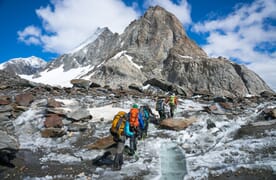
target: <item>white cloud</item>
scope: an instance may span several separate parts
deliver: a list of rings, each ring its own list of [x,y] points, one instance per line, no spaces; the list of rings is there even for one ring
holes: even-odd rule
[[[148,6],[153,6],[158,5],[164,8],[175,15],[184,25],[191,23],[191,10],[190,6],[187,1],[188,0],[181,0],[176,4],[170,0],[146,0],[145,4],[146,8]]]
[[[232,13],[225,17],[206,21],[202,23],[199,23],[194,26],[194,31],[203,34],[207,36],[207,43],[202,46],[209,56],[223,56],[232,59],[237,59],[243,63],[252,64],[248,67],[258,73],[268,84],[276,89],[276,81],[272,79],[271,74],[276,79],[275,73],[276,57],[275,49],[276,39],[276,27],[272,25],[271,21],[276,19],[276,0],[256,0],[251,4],[243,4],[236,7]],[[275,68],[268,68],[271,66]]]
[[[41,44],[39,37],[41,36],[41,30],[37,27],[33,26],[30,26],[26,27],[23,31],[19,31],[17,32],[18,36],[18,38],[20,41],[24,41],[25,43],[29,45],[29,44],[33,44],[37,45]]]
[[[35,39],[43,44],[44,50],[61,54],[69,51],[75,47],[87,38],[99,27],[108,27],[111,31],[121,33],[126,26],[133,20],[137,18],[139,14],[135,11],[133,7],[128,7],[120,0],[106,0],[102,1],[94,0],[56,0],[52,0],[50,5],[36,10],[36,12],[43,22],[42,30],[31,25],[27,27],[22,31],[18,31],[18,39],[28,44],[36,44]]]
[[[260,75],[273,90],[276,91],[276,70],[275,72],[276,65],[276,61],[268,61],[264,63],[263,62],[259,62],[253,63],[249,65],[248,64],[248,68],[255,70],[253,71]]]

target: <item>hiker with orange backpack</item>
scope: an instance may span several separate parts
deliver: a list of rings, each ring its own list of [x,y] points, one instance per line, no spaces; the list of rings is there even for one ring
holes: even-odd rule
[[[120,111],[114,116],[110,130],[111,135],[112,133],[113,139],[117,144],[117,147],[116,152],[113,163],[113,170],[120,170],[123,163],[123,157],[124,145],[127,137],[131,137],[134,136],[134,133],[130,131],[130,126],[127,113],[123,111]]]
[[[130,125],[130,129],[134,134],[134,135],[130,137],[130,151],[131,151],[130,155],[134,155],[136,150],[137,150],[137,136],[140,140],[142,138],[142,134],[144,127],[144,123],[142,115],[139,111],[139,108],[137,104],[133,104],[132,108],[131,108],[129,113],[128,114],[129,121]]]

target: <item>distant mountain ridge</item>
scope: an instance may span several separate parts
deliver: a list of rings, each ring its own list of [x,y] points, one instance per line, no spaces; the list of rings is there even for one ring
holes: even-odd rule
[[[205,52],[193,41],[188,37],[179,20],[173,15],[160,6],[150,7],[144,15],[140,19],[132,21],[122,34],[113,33],[107,28],[100,29],[92,41],[87,43],[76,51],[63,55],[49,63],[33,80],[54,85],[68,86],[70,79],[62,80],[63,76],[58,76],[60,80],[56,78],[49,79],[57,73],[62,73],[66,76],[75,74],[69,78],[79,78],[89,80],[92,82],[103,86],[107,85],[114,88],[123,87],[127,88],[130,85],[134,84],[138,86],[143,86],[146,82],[152,85],[159,85],[149,80],[154,79],[161,82],[173,84],[175,91],[175,87],[182,90],[186,95],[190,95],[196,92],[205,92],[217,95],[236,96],[244,96],[248,94],[259,94],[264,91],[272,91],[262,79],[256,74],[245,67],[234,63],[224,58],[209,58]]]
[[[25,58],[17,58],[11,59],[1,64],[0,65],[0,69],[3,70],[17,74],[26,75],[30,75],[38,72],[46,66],[47,62],[44,60],[40,58],[33,56]]]

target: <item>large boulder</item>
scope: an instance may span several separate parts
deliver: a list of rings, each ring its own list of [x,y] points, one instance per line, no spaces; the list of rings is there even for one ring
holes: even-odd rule
[[[46,128],[42,130],[41,131],[41,136],[44,138],[52,138],[61,137],[67,133],[62,129],[60,128]]]
[[[181,87],[177,85],[163,79],[162,79],[153,78],[148,80],[143,83],[144,86],[149,84],[149,85],[160,88],[161,90],[166,91],[170,91],[175,93],[179,95],[186,96],[190,96],[192,95],[192,91],[184,87]]]
[[[34,99],[34,96],[30,93],[22,93],[24,94],[20,94],[16,96],[15,97],[16,103],[21,106],[29,106],[31,102],[32,103]]]
[[[194,117],[189,117],[191,118],[183,119],[167,119],[163,120],[160,124],[160,127],[164,129],[175,130],[177,131],[186,129],[187,127],[196,121],[198,120]]]
[[[87,149],[105,149],[115,144],[114,139],[113,141],[113,136],[109,135],[111,136],[107,136],[97,140],[97,141],[91,144],[86,146]]]
[[[47,104],[48,107],[51,108],[55,108],[62,107],[63,104],[64,106],[64,103],[54,100],[56,99],[50,98],[46,101],[48,101]]]
[[[56,114],[47,114],[46,119],[44,122],[44,126],[47,128],[59,128],[63,127],[62,117]]]
[[[73,79],[69,82],[74,86],[72,87],[78,87],[88,89],[90,87],[91,81],[83,79]]]

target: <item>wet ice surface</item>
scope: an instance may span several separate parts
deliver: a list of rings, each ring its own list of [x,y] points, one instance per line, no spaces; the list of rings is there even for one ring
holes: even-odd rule
[[[149,138],[138,142],[138,152],[139,160],[131,164],[130,157],[126,157],[121,171],[112,171],[110,167],[93,167],[90,161],[99,155],[103,154],[104,150],[90,150],[86,149],[82,146],[75,145],[81,135],[80,132],[75,132],[71,135],[67,134],[60,138],[41,138],[40,131],[43,127],[43,108],[34,104],[31,108],[16,119],[14,123],[20,143],[22,149],[30,150],[34,153],[41,152],[41,156],[37,159],[43,170],[49,170],[53,164],[61,170],[52,174],[39,177],[39,173],[25,176],[24,179],[54,179],[58,178],[85,179],[121,179],[134,177],[138,177],[142,179],[179,179],[185,175],[184,179],[206,179],[209,173],[216,174],[220,174],[228,170],[234,170],[240,167],[254,168],[259,167],[266,168],[271,168],[276,172],[276,157],[275,153],[265,157],[262,153],[254,153],[264,149],[275,148],[276,137],[276,133],[275,129],[269,132],[270,137],[233,140],[233,137],[237,130],[243,125],[254,121],[258,113],[257,109],[264,105],[261,105],[255,109],[251,109],[247,110],[246,114],[230,118],[225,115],[215,115],[204,113],[197,113],[206,105],[190,100],[180,100],[180,104],[176,112],[177,118],[181,118],[183,114],[191,116],[196,116],[197,121],[186,129],[181,131],[160,130],[151,123],[149,127]],[[120,101],[112,105],[102,98],[93,100],[90,96],[87,100],[90,105],[84,104],[82,105],[88,107],[94,118],[88,123],[96,123],[96,131],[93,137],[100,138],[109,135],[109,129],[111,121],[116,112],[120,110],[128,111],[133,102],[140,104],[149,103],[154,111],[154,101],[150,99],[132,99]],[[70,100],[63,100],[69,110],[79,106],[79,101],[72,99]],[[85,167],[74,173],[69,170],[63,172],[64,166],[68,167]],[[209,119],[216,123],[216,127],[208,130],[205,122]],[[87,144],[92,142],[92,138],[88,136]],[[186,160],[180,155],[184,151]],[[177,147],[184,148],[181,151]]]
[[[161,166],[161,172],[162,174],[160,179],[163,180],[176,180],[183,179],[184,175],[188,172],[186,172],[186,163],[184,154],[182,150],[178,145],[172,142],[170,142],[162,144],[160,152]]]

